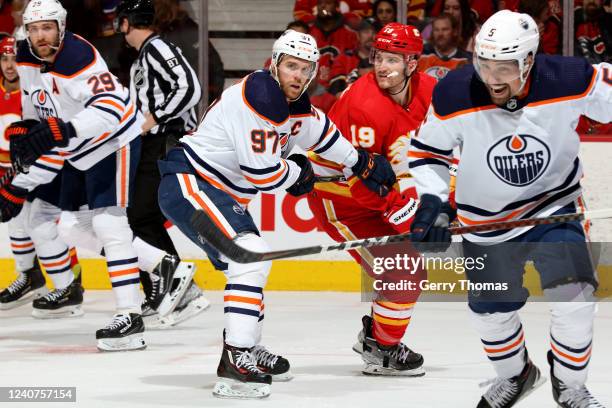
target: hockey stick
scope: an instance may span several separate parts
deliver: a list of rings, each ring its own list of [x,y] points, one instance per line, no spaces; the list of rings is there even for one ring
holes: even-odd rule
[[[197,209],[191,219],[191,223],[195,229],[201,242],[207,242],[233,261],[240,263],[249,263],[301,256],[339,250],[347,250],[362,247],[378,246],[398,242],[411,240],[411,234],[403,234],[348,241],[342,243],[273,251],[260,253],[247,250],[238,245],[221,231],[204,211]],[[521,227],[575,221],[581,221],[587,219],[597,219],[612,218],[612,209],[603,209],[605,210],[588,211],[581,213],[575,213],[523,219],[514,221],[496,222],[471,226],[449,228],[452,235],[510,229]]]
[[[342,175],[335,175],[333,176],[319,176],[315,177],[315,182],[346,182],[346,177]]]
[[[17,173],[14,167],[8,167],[4,175],[0,178],[0,187],[2,187],[6,185],[12,178]]]

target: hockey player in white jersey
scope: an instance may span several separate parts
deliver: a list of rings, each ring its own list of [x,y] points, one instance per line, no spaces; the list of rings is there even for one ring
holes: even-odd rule
[[[604,63],[592,66],[583,58],[537,55],[539,40],[537,25],[529,15],[500,10],[485,22],[476,38],[473,65],[449,73],[434,90],[432,108],[417,138],[412,139],[409,155],[411,172],[416,179],[421,203],[411,227],[417,241],[430,241],[429,228],[444,224],[438,216],[439,202],[447,200],[449,172],[453,149],[460,147],[461,156],[456,181],[457,217],[462,226],[573,212],[583,209],[580,180],[583,176],[579,156],[579,139],[574,129],[581,114],[605,124],[612,119],[612,65]],[[591,353],[595,305],[593,293],[597,286],[596,276],[586,243],[586,234],[581,224],[574,222],[464,235],[463,250],[466,257],[488,256],[484,270],[467,274],[471,281],[509,285],[506,291],[470,292],[468,298],[471,315],[487,355],[498,376],[479,402],[478,407],[511,407],[543,382],[540,372],[529,359],[518,311],[525,303],[529,294],[521,285],[525,262],[532,260],[539,274],[542,288],[551,305],[550,348],[548,355],[554,400],[563,408],[602,407],[585,386]]]
[[[17,188],[17,199],[38,185],[48,183],[62,168],[62,180],[60,206],[64,211],[59,224],[60,235],[71,244],[76,244],[62,219],[81,208],[92,210],[87,226],[102,243],[117,304],[117,313],[107,327],[97,331],[98,347],[102,350],[140,349],[146,346],[143,337],[144,328],[141,317],[137,254],[132,245],[132,234],[127,221],[125,209],[129,203],[130,187],[140,148],[140,129],[143,119],[138,115],[126,89],[118,83],[95,48],[83,39],[65,30],[66,11],[57,0],[32,0],[23,12],[28,41],[18,44],[17,59],[22,88],[23,122],[12,125],[11,156],[13,163],[22,174],[18,174],[11,184]],[[32,127],[32,119],[41,121]]]
[[[295,196],[310,193],[314,184],[314,175],[311,165],[304,155],[290,153],[295,146],[316,152],[325,159],[345,165],[347,176],[357,175],[373,190],[384,194],[395,180],[391,167],[383,157],[356,150],[340,133],[323,112],[311,106],[306,89],[316,74],[319,54],[315,39],[309,35],[287,30],[273,45],[271,71],[256,71],[225,91],[208,109],[197,131],[180,139],[180,147],[170,151],[165,161],[159,162],[162,179],[159,191],[159,201],[164,215],[195,243],[205,250],[216,268],[224,271],[227,279],[224,296],[225,328],[222,356],[217,370],[218,378],[213,394],[220,397],[247,398],[261,398],[269,395],[272,378],[278,381],[289,378],[289,361],[260,346],[261,330],[264,316],[263,293],[271,262],[239,264],[228,259],[206,243],[206,236],[199,236],[189,221],[196,210],[204,211],[214,220],[219,229],[242,246],[251,250],[264,251],[269,250],[247,209],[248,202],[260,191],[269,192],[284,189]]]

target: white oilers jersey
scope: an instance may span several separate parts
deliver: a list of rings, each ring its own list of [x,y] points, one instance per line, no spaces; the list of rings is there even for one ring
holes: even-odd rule
[[[105,62],[95,48],[79,36],[66,32],[63,43],[53,64],[46,64],[33,56],[26,41],[19,42],[17,56],[18,71],[21,79],[23,115],[24,119],[42,120],[51,117],[57,117],[72,124],[76,131],[77,137],[70,140],[68,147],[53,149],[56,153],[80,170],[86,170],[110,154],[118,150],[140,135],[143,119],[130,99],[129,90],[123,87],[114,75],[110,73]]]
[[[295,162],[285,159],[296,145],[305,151],[313,151],[325,159],[351,167],[357,162],[357,154],[354,148],[340,133],[324,113],[312,106],[306,94],[294,102],[288,103],[278,84],[267,71],[256,71],[226,90],[208,109],[197,130],[181,139],[188,159],[200,176],[213,185],[227,192],[238,202],[245,206],[260,191],[267,192],[290,187],[299,178],[300,168]]]
[[[459,146],[461,157],[457,172],[455,196],[458,212],[458,219],[463,226],[549,215],[581,195],[582,166],[578,157],[580,139],[575,131],[580,115],[585,115],[597,121],[606,123],[612,120],[612,64],[590,65],[586,60],[578,58],[537,55],[527,86],[527,95],[521,99],[512,98],[503,108],[493,105],[486,89],[471,65],[451,73],[441,81],[434,91],[431,110],[417,137],[412,139],[409,156],[411,172],[416,179],[419,195],[428,193],[438,195],[444,200],[448,197],[449,166],[454,148]],[[528,227],[517,229],[465,235],[466,239],[474,242],[505,241],[527,231]]]

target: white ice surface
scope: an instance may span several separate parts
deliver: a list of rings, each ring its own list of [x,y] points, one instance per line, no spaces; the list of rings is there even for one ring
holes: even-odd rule
[[[50,407],[285,407],[293,408],[344,407],[392,408],[475,407],[482,391],[477,384],[495,375],[484,354],[477,335],[471,327],[465,304],[461,302],[419,302],[405,340],[412,348],[424,355],[427,374],[420,378],[367,377],[360,374],[361,360],[351,349],[360,326],[360,316],[370,308],[360,301],[358,293],[320,293],[266,292],[266,313],[263,343],[271,350],[289,358],[295,378],[289,383],[273,383],[271,397],[262,401],[219,400],[211,396],[220,351],[223,317],[222,292],[208,292],[212,307],[196,318],[170,331],[146,332],[148,348],[141,352],[99,353],[95,347],[94,331],[108,323],[113,310],[113,295],[106,291],[86,291],[85,317],[69,320],[40,321],[29,317],[30,307],[25,306],[9,311],[0,311],[0,386],[77,386],[77,403],[54,403]],[[605,406],[612,406],[612,350],[612,303],[601,303],[596,321],[594,351],[590,366],[589,387]],[[526,333],[528,349],[533,360],[548,377],[548,368],[545,357],[548,340],[549,313],[547,303],[530,303],[521,312]],[[517,407],[554,407],[548,381],[542,386]],[[21,403],[0,403],[1,407],[39,407],[48,405]]]

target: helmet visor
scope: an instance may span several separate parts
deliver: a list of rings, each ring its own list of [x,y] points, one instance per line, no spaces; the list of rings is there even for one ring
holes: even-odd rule
[[[507,84],[521,77],[521,74],[519,64],[517,60],[495,60],[483,58],[475,54],[473,60],[473,64],[478,75],[483,82],[490,85],[499,84]]]
[[[311,61],[307,61],[296,57],[291,58],[287,58],[284,54],[279,60],[278,64],[277,69],[286,76],[292,76],[297,75],[303,78],[305,82],[311,80],[316,74],[317,64]]]

